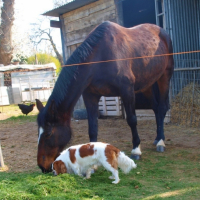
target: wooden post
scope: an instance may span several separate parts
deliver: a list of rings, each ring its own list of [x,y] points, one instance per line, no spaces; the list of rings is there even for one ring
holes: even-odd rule
[[[107,108],[106,101],[106,97],[102,96],[101,99],[102,99],[103,109],[103,115],[106,116],[107,116]]]
[[[4,162],[1,148],[1,141],[0,144],[0,167],[3,168],[4,166]]]
[[[28,78],[29,80],[29,86],[30,98],[30,102],[33,102],[32,98],[31,85],[30,77]]]

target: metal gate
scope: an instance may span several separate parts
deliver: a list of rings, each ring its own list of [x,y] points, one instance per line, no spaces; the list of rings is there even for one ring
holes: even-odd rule
[[[198,115],[200,114],[198,111],[200,108],[200,102],[198,101],[198,97],[200,85],[200,53],[189,53],[185,54],[174,55],[175,72],[174,73],[171,82],[171,93],[171,120],[177,124],[192,125],[199,126],[200,124]],[[200,0],[155,0],[156,14],[156,20],[157,24],[165,29],[171,37],[173,45],[173,52],[177,53],[180,52],[187,52],[200,50]]]

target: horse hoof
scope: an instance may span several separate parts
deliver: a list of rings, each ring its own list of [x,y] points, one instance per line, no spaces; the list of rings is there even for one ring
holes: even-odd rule
[[[164,152],[165,151],[165,147],[163,146],[158,145],[156,149],[158,152]]]
[[[159,140],[154,140],[153,145],[157,145],[158,141]]]
[[[130,158],[134,160],[140,160],[141,159],[141,155],[135,155],[131,154]]]

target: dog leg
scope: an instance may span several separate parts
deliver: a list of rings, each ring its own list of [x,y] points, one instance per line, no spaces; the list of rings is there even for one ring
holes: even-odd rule
[[[120,180],[118,174],[118,170],[114,169],[113,171],[113,175],[111,175],[115,177],[115,181],[111,182],[114,184],[120,183],[119,182]]]
[[[118,172],[117,167],[118,169],[117,162],[116,162],[114,166],[116,167],[114,169],[113,166],[111,166],[107,161],[105,162],[100,163],[106,168],[104,169],[106,169],[112,173],[112,176],[108,178],[111,178],[116,180],[111,183],[115,184],[119,183],[120,179],[119,180]]]
[[[113,176],[109,176],[109,179],[114,179],[116,178],[112,175]]]
[[[83,177],[83,174],[82,174],[80,169],[77,165],[75,168],[74,166],[73,172],[74,170],[74,174],[79,175],[77,176]]]
[[[86,173],[86,179],[90,179],[91,175],[91,170],[93,169],[89,168]]]

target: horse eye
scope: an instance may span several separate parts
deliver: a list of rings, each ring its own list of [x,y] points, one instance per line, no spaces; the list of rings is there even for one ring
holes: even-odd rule
[[[54,126],[54,123],[47,122],[47,126],[52,126],[50,127]]]
[[[46,137],[50,137],[52,133],[50,132],[45,135]]]
[[[52,134],[52,129],[48,131],[45,135],[46,137],[50,137]]]
[[[51,124],[49,123],[50,124],[47,128],[46,134],[45,135],[46,137],[50,137],[54,132],[54,126],[53,128],[54,124]],[[47,124],[48,124],[48,123],[47,123]]]

